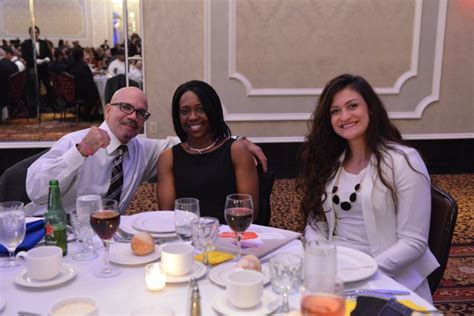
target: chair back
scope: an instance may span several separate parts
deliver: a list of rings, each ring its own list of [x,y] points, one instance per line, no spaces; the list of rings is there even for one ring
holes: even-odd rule
[[[121,88],[125,87],[126,85],[125,74],[119,74],[107,79],[104,91],[104,100],[105,104],[111,103],[110,102],[114,93]],[[139,85],[136,81],[129,79],[129,86],[139,87]]]
[[[449,253],[453,236],[458,210],[457,203],[449,193],[445,192],[438,187],[432,184],[431,190],[432,198],[432,206],[430,227],[428,244],[430,249],[436,258],[440,266],[428,276],[428,282],[433,295],[441,280],[448,262]]]
[[[64,100],[67,104],[71,104],[75,105],[75,87],[74,76],[73,76],[66,72],[64,72],[59,75],[59,79],[60,83],[59,85],[61,88],[61,95]]]
[[[60,84],[59,75],[53,72],[49,72],[50,78],[53,84],[53,88],[56,96],[58,99],[62,99],[63,98],[62,94],[62,90]]]
[[[4,171],[2,178],[2,184],[0,188],[0,202],[5,201],[20,201],[26,204],[31,202],[26,192],[26,187],[25,187],[27,172],[28,167],[35,161],[49,150],[44,150],[34,155],[24,159],[18,162]]]
[[[13,74],[9,77],[9,104],[14,105],[18,105],[21,101],[25,91],[26,77],[26,71],[20,71]]]
[[[260,163],[257,167],[259,182],[259,212],[255,223],[260,225],[269,226],[271,218],[271,210],[270,199],[273,187],[275,180],[275,174],[268,170],[265,174]]]

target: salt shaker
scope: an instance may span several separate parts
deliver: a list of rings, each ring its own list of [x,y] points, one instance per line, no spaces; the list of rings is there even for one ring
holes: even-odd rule
[[[190,281],[189,285],[190,295],[189,315],[192,316],[200,316],[202,315],[201,310],[201,301],[199,289],[197,282],[197,280],[193,277]]]

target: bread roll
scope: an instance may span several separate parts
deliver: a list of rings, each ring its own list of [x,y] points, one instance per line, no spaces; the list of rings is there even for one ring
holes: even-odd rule
[[[260,272],[262,271],[262,268],[260,260],[255,256],[253,255],[247,255],[243,257],[242,257],[237,264],[237,268],[239,268],[247,270],[252,270]]]
[[[137,255],[142,256],[149,254],[154,251],[155,247],[154,239],[153,238],[149,233],[145,232],[140,232],[133,236],[132,240],[131,241],[131,248],[133,253]]]

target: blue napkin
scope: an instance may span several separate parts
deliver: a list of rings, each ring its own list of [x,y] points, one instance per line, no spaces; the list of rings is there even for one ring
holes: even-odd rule
[[[26,224],[26,234],[24,239],[22,243],[17,247],[16,252],[22,251],[26,251],[32,248],[44,237],[45,233],[44,225],[44,221],[43,219],[32,222]],[[0,244],[0,256],[8,256],[8,250]]]

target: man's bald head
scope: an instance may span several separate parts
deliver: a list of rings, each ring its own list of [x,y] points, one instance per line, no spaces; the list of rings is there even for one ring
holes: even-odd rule
[[[122,100],[132,98],[134,99],[138,102],[143,103],[146,107],[148,110],[148,103],[145,95],[142,90],[136,87],[131,86],[129,87],[125,87],[118,90],[113,95],[110,103],[127,102]]]

